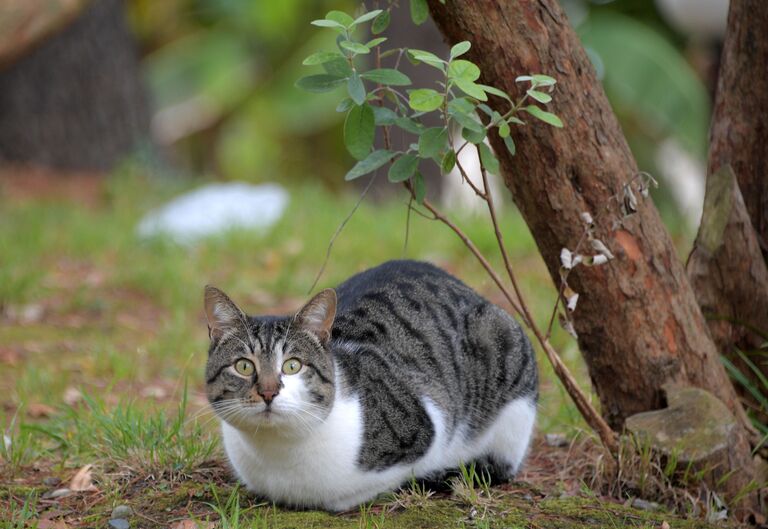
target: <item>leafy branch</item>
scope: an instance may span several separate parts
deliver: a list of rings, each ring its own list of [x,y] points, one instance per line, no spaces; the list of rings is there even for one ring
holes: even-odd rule
[[[495,129],[512,157],[517,149],[511,135],[511,126],[526,126],[524,119],[532,118],[558,128],[563,127],[562,120],[542,106],[551,102],[556,79],[542,74],[520,76],[515,80],[526,88],[516,102],[504,91],[478,82],[481,74],[479,67],[463,57],[472,47],[466,40],[453,46],[447,60],[425,50],[397,48],[384,51],[381,46],[387,39],[380,36],[366,42],[355,38],[357,30],[370,21],[373,35],[381,34],[390,23],[390,10],[374,9],[355,18],[338,11],[330,11],[324,19],[312,21],[312,25],[329,28],[337,33],[336,50],[316,52],[305,59],[304,65],[323,67],[324,73],[306,76],[297,81],[297,86],[312,92],[327,92],[346,85],[346,96],[338,105],[337,111],[346,113],[344,125],[344,143],[350,154],[358,161],[346,174],[345,180],[354,180],[388,165],[388,181],[404,185],[409,194],[409,210],[442,223],[454,232],[477,259],[510,304],[533,334],[583,417],[599,436],[610,452],[616,453],[617,445],[615,434],[591,404],[549,341],[551,322],[544,334],[532,317],[514,272],[499,225],[497,212],[488,179],[488,172],[500,174],[499,161],[487,143],[487,135]],[[457,168],[463,180],[487,206],[511,290],[466,233],[426,197],[426,188],[420,167],[433,162],[444,175]],[[397,69],[403,56],[414,63],[438,69],[444,75],[436,87],[409,88],[412,80]],[[457,156],[464,148],[475,148],[480,160],[482,181],[480,185],[474,183]],[[393,150],[391,136],[393,126],[414,139],[403,150]],[[411,18],[418,24],[427,15],[425,2],[411,1]],[[441,118],[441,126],[427,128],[422,122],[423,116],[436,112]],[[489,96],[497,98],[509,108],[502,114],[488,106]],[[374,149],[375,130],[378,126],[383,130],[384,149]],[[366,70],[365,58],[374,52],[376,68]],[[392,68],[382,67],[382,60],[395,58]],[[555,311],[564,292],[562,284]]]

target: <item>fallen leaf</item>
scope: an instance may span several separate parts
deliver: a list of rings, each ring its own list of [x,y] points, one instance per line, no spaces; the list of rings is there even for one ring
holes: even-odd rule
[[[41,403],[31,403],[27,408],[27,414],[32,418],[45,418],[49,417],[55,413],[55,409],[51,406]]]
[[[69,489],[73,491],[96,491],[98,490],[92,482],[92,475],[91,470],[93,466],[92,464],[88,464],[80,468],[70,482]]]
[[[66,388],[64,392],[63,399],[64,403],[70,406],[74,406],[80,402],[83,398],[82,392],[76,388],[71,386]]]
[[[167,397],[168,393],[166,389],[158,385],[151,385],[143,388],[140,393],[142,397],[147,398],[152,398],[157,400],[161,400]]]
[[[660,529],[670,529],[670,526],[667,521],[663,521],[660,527]]]

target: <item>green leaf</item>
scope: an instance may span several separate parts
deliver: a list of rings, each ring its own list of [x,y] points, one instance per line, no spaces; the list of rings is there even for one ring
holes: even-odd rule
[[[354,22],[354,20],[351,16],[344,12],[336,10],[334,10],[327,13],[325,19],[331,21],[335,22],[341,25],[346,28],[350,27]]]
[[[509,125],[506,121],[502,121],[498,126],[498,130],[499,136],[503,138],[507,138],[510,134],[511,130]]]
[[[413,61],[422,62],[443,71],[445,67],[446,62],[430,52],[416,49],[408,49],[407,54]]]
[[[416,172],[419,161],[417,157],[413,154],[402,154],[390,167],[388,174],[389,181],[395,183],[402,182],[409,179]]]
[[[455,98],[449,101],[447,108],[448,112],[453,115],[458,113],[463,114],[471,114],[475,111],[475,106],[473,102],[466,98],[461,97],[459,98]]]
[[[326,74],[317,74],[315,75],[306,76],[301,78],[295,83],[297,87],[310,92],[319,93],[331,91],[345,81],[343,77]]]
[[[340,56],[322,64],[323,69],[329,74],[335,76],[346,78],[350,76],[352,72],[352,69],[348,61],[344,58]]]
[[[449,77],[457,80],[461,79],[467,81],[472,82],[476,80],[480,77],[480,71],[479,67],[470,61],[460,59],[450,62],[447,72]]]
[[[438,109],[443,103],[443,95],[432,89],[416,89],[409,92],[409,104],[412,109],[418,111],[428,112]]]
[[[410,78],[396,69],[384,68],[379,69],[373,69],[361,74],[363,78],[379,84],[398,86],[406,86],[411,84]]]
[[[494,126],[499,126],[504,120],[503,116],[496,111],[492,110],[490,117],[491,117],[491,125]],[[477,106],[480,107],[480,105]]]
[[[368,155],[374,142],[375,124],[374,111],[367,103],[359,106],[354,106],[347,115],[344,125],[344,143],[349,153],[358,160],[364,160]]]
[[[558,128],[562,128],[563,124],[559,117],[556,116],[556,115],[543,110],[535,105],[530,105],[522,108],[522,109],[538,119]]]
[[[423,205],[424,200],[426,193],[426,189],[424,179],[421,173],[417,171],[412,178],[413,189],[414,193],[414,197],[416,201],[419,205]]]
[[[556,80],[548,75],[537,74],[532,76],[532,82],[538,86],[552,86],[556,84]]]
[[[466,53],[470,48],[472,44],[468,41],[462,41],[453,46],[450,51],[450,59],[452,60]]]
[[[442,174],[447,174],[451,172],[455,166],[456,162],[456,154],[454,150],[450,149],[444,156],[441,162],[441,170]]]
[[[457,87],[461,89],[465,93],[470,96],[481,101],[487,101],[487,97],[485,93],[481,87],[473,82],[462,79],[455,79],[454,81]]]
[[[533,77],[529,75],[522,75],[524,76],[520,76],[516,77],[515,82],[521,82],[532,81],[533,79]]]
[[[365,46],[369,48],[370,49],[381,44],[387,40],[387,38],[385,37],[378,37],[380,38],[375,38],[365,43]]]
[[[345,176],[345,180],[350,181],[376,170],[385,164],[394,157],[398,153],[386,150],[376,150],[371,153],[363,160],[358,162]]]
[[[534,89],[529,89],[526,93],[532,98],[537,101],[545,104],[551,102],[552,98],[550,95],[542,92],[533,90]]]
[[[447,128],[442,127],[427,128],[419,137],[418,150],[420,157],[425,158],[433,158],[439,155],[447,146],[448,138]]]
[[[339,43],[339,46],[355,54],[366,54],[370,53],[370,49],[366,45],[348,40],[344,40]]]
[[[315,20],[310,23],[313,25],[319,27],[328,27],[336,29],[346,30],[346,26],[335,21],[329,20],[319,19],[321,20]]]
[[[485,131],[484,126],[472,117],[473,114],[466,114],[459,112],[455,112],[451,113],[449,110],[449,113],[456,122],[463,127],[478,133]]]
[[[395,119],[395,125],[405,130],[414,134],[421,134],[424,130],[424,126],[415,120],[411,118],[405,117],[399,117]]]
[[[380,9],[376,9],[368,12],[360,16],[353,21],[352,25],[357,25],[368,21],[375,18],[384,12],[384,11]]]
[[[486,93],[500,97],[504,98],[508,101],[512,101],[508,94],[503,91],[491,86],[477,83]]]
[[[412,21],[417,25],[420,25],[426,21],[429,15],[428,6],[426,0],[410,0],[410,12]]]
[[[467,128],[462,128],[462,137],[468,141],[474,144],[478,144],[482,143],[485,138],[487,133],[485,129],[483,128],[479,131],[472,130]]]
[[[358,72],[353,72],[349,78],[347,87],[349,95],[354,102],[358,105],[362,105],[366,98],[366,92],[363,81],[357,73]]]
[[[504,138],[504,142],[507,149],[513,157],[516,153],[516,147],[514,142],[511,136],[508,136]]]
[[[510,123],[514,123],[520,125],[525,125],[526,123],[517,117],[515,116],[510,116],[507,121]]]
[[[390,24],[391,18],[390,10],[386,10],[376,17],[372,24],[371,28],[372,34],[379,34],[386,30]]]
[[[349,98],[345,98],[337,105],[336,110],[336,112],[343,113],[341,112],[346,112],[350,109],[351,109],[354,104],[354,102]]]
[[[338,52],[321,51],[313,54],[304,59],[302,63],[303,65],[310,66],[322,64],[328,62],[332,60],[340,59],[344,60],[344,57]]]
[[[499,163],[494,154],[488,146],[484,143],[480,143],[478,146],[480,157],[481,162],[485,169],[492,173],[496,175],[500,175],[500,170]]]
[[[394,124],[398,116],[394,111],[389,108],[385,107],[374,106],[373,109],[375,121],[375,125],[386,126]]]

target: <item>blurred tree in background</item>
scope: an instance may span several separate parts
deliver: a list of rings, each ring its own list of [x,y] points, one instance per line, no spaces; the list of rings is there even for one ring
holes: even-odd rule
[[[302,73],[301,59],[311,50],[332,44],[330,35],[307,31],[307,23],[333,9],[354,10],[358,3],[352,0],[256,2],[245,0],[126,0],[123,4],[136,41],[115,41],[121,31],[91,30],[86,16],[97,3],[120,24],[119,2],[82,2],[71,4],[90,6],[51,35],[31,52],[0,65],[0,139],[2,159],[20,161],[30,160],[59,167],[70,167],[107,168],[133,145],[156,145],[161,158],[187,173],[227,180],[268,181],[320,180],[332,188],[340,188],[349,159],[342,146],[340,130],[344,115],[333,111],[334,93],[307,99],[292,84]],[[640,167],[667,181],[656,198],[667,219],[687,218],[689,226],[696,225],[703,197],[704,156],[719,46],[719,35],[705,22],[707,6],[726,5],[728,0],[707,0],[691,11],[690,0],[561,0],[596,68]],[[447,49],[430,19],[415,32],[407,19],[407,7],[397,10],[387,34],[394,43],[442,53]],[[61,37],[90,31],[89,41],[99,44],[73,64],[62,60]],[[13,154],[23,137],[17,131],[23,122],[31,133],[41,131],[37,143],[29,141],[38,158]],[[143,83],[149,95],[151,113],[145,108],[137,71],[116,59],[130,56],[131,47],[137,47]],[[61,76],[55,91],[33,74],[12,82],[7,79],[34,68]],[[120,83],[93,84],[99,70],[85,61],[86,56],[95,64],[118,69],[101,78],[120,79]],[[77,135],[60,126],[44,127],[41,123],[72,123],[82,137],[101,140],[75,142]],[[13,22],[12,3],[0,10],[2,28]],[[73,119],[77,115],[98,118],[99,126]],[[104,100],[111,112],[87,109]],[[42,155],[58,146],[63,155]],[[53,57],[42,63],[36,57],[44,52]],[[103,155],[88,157],[89,148]],[[58,93],[70,94],[70,99],[52,96]],[[50,107],[54,101],[68,113]],[[90,91],[79,87],[90,83]]]

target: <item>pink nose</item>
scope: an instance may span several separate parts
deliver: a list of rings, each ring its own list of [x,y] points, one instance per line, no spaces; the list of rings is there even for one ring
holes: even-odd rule
[[[265,390],[265,391],[259,393],[259,394],[267,404],[270,404],[274,398],[278,395],[278,391]]]

